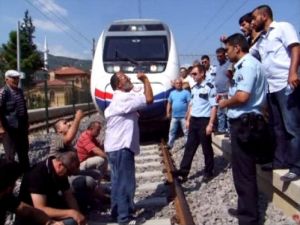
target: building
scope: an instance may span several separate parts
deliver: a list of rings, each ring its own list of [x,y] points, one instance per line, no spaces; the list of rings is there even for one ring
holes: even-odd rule
[[[90,96],[89,85],[90,75],[84,71],[74,67],[63,66],[55,70],[49,72],[47,82],[47,88],[44,81],[37,83],[33,89],[29,91],[29,95],[28,102],[29,108],[37,108],[45,106],[45,89],[47,90],[48,104],[49,107],[54,107],[68,105],[75,103],[81,103],[89,101],[91,99]]]

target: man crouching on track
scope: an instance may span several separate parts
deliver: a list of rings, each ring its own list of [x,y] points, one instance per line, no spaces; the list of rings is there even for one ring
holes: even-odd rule
[[[238,197],[238,203],[237,210],[229,208],[228,213],[238,218],[239,225],[254,225],[259,224],[258,215],[258,193],[256,179],[256,158],[262,151],[266,149],[262,144],[267,141],[265,137],[267,128],[266,124],[262,115],[262,110],[266,95],[266,80],[261,68],[261,63],[248,53],[249,46],[245,37],[241,34],[233,34],[225,40],[227,54],[230,61],[234,63],[235,71],[229,90],[230,99],[219,100],[219,107],[222,108],[228,107],[228,111],[227,116],[229,117],[231,138],[231,143],[232,155],[231,155],[233,179]]]
[[[134,219],[132,216],[134,209],[134,202],[133,202],[136,184],[135,177],[135,168],[134,155],[139,154],[139,138],[138,115],[137,110],[138,110],[153,102],[153,95],[151,86],[148,79],[144,73],[138,73],[137,77],[144,85],[144,93],[142,94],[133,91],[133,86],[134,87],[129,77],[122,72],[116,72],[111,78],[110,83],[113,90],[115,91],[111,102],[105,111],[104,114],[107,121],[107,127],[104,142],[105,150],[108,155],[108,159],[111,170],[112,193],[111,191],[111,217],[117,220],[120,225],[132,223]]]
[[[57,153],[55,156],[51,156],[47,159],[39,163],[23,176],[19,198],[26,203],[33,206],[38,209],[43,211],[48,216],[54,219],[61,220],[66,225],[86,225],[85,217],[80,212],[78,204],[71,190],[68,180],[68,176],[76,173],[79,168],[79,160],[76,152],[71,151]],[[20,222],[20,224],[30,224],[25,221]]]

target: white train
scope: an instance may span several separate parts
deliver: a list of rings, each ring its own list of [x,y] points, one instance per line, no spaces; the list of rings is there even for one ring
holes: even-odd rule
[[[123,70],[130,78],[134,85],[135,91],[143,91],[142,84],[136,77],[137,71],[143,71],[149,78],[153,90],[154,98],[154,103],[150,105],[144,110],[140,112],[140,120],[159,120],[165,117],[166,105],[167,99],[172,88],[171,81],[175,79],[178,75],[179,67],[179,62],[175,43],[173,35],[167,25],[157,20],[143,19],[127,19],[113,22],[107,29],[103,31],[98,41],[93,61],[91,80],[91,94],[97,109],[104,110],[109,104],[113,95],[113,91],[110,85],[110,79],[113,73]]]

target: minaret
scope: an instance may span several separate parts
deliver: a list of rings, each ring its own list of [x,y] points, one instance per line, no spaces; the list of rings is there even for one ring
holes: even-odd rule
[[[48,57],[49,49],[48,51],[47,40],[45,36],[44,45],[44,68],[47,72],[48,70]]]

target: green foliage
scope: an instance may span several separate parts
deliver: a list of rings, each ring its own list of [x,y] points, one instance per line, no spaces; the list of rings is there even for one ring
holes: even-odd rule
[[[20,67],[21,71],[25,73],[25,78],[23,81],[23,85],[28,88],[32,86],[33,82],[33,73],[37,70],[42,69],[43,65],[42,59],[38,51],[36,46],[33,42],[35,28],[32,23],[32,19],[29,15],[28,9],[25,13],[24,18],[20,26],[19,37],[20,35]],[[7,43],[2,45],[3,50],[0,53],[0,72],[4,72],[9,69],[17,69],[17,31],[11,31],[9,35],[9,39]]]

